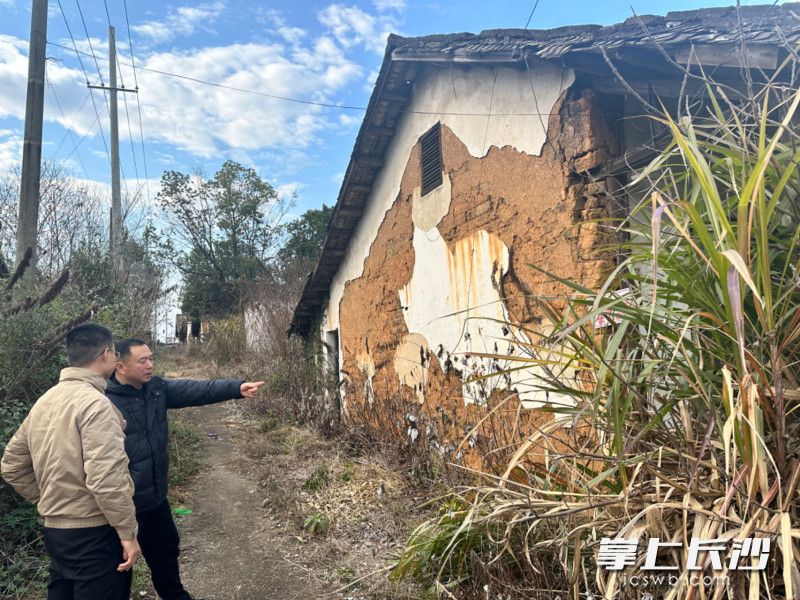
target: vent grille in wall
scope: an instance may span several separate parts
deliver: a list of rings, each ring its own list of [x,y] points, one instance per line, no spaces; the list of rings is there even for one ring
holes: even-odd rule
[[[421,196],[425,195],[442,184],[442,165],[441,142],[441,128],[439,122],[420,138],[421,154]]]

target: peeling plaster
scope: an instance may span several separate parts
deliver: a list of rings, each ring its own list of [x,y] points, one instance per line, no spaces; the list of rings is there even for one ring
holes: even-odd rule
[[[405,336],[396,351],[394,362],[394,368],[400,383],[414,389],[418,402],[423,403],[425,390],[428,382],[429,355],[430,349],[427,341],[423,335],[412,333]]]
[[[415,226],[427,232],[437,226],[442,219],[448,212],[450,207],[452,193],[450,176],[443,171],[442,184],[427,194],[422,199],[420,186],[414,189],[412,200],[412,220]]]
[[[463,395],[465,403],[485,404],[494,389],[515,390],[526,408],[533,408],[549,402],[574,403],[567,397],[557,397],[535,387],[542,373],[539,367],[514,371],[479,381],[473,379],[498,371],[512,369],[521,365],[507,360],[470,355],[474,352],[504,356],[520,353],[519,344],[530,344],[530,339],[521,331],[511,333],[505,325],[510,319],[501,294],[501,278],[509,269],[509,250],[498,237],[481,229],[456,242],[452,252],[435,229],[427,232],[415,227],[413,245],[417,257],[411,281],[398,292],[408,329],[416,342],[421,339],[441,357],[439,363],[443,370],[450,361],[460,373],[463,383]],[[398,355],[410,353],[405,340],[398,350]],[[415,349],[419,363],[419,348]],[[415,382],[425,378],[416,376]],[[441,360],[445,354],[450,360]]]
[[[374,361],[371,355],[367,353],[359,353],[356,357],[356,364],[358,368],[364,376],[365,381],[364,388],[364,396],[371,406],[374,400],[373,379],[376,373]]]
[[[385,157],[384,166],[373,185],[364,213],[350,240],[347,252],[331,284],[329,301],[326,313],[325,330],[339,328],[339,307],[346,283],[362,275],[365,261],[387,211],[396,200],[411,151],[421,135],[437,122],[442,122],[452,129],[475,157],[484,157],[492,146],[502,147],[510,144],[519,151],[539,156],[546,140],[548,116],[559,97],[574,81],[574,72],[547,61],[529,61],[530,70],[473,65],[452,67],[446,70],[429,66],[417,82],[409,108],[398,127]]]

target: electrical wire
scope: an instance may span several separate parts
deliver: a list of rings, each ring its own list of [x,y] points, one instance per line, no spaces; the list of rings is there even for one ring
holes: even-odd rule
[[[97,56],[96,56],[81,5],[79,0],[75,0],[88,44],[91,58],[92,58],[97,70],[101,85],[105,86],[103,79],[102,71],[100,68]],[[130,198],[130,193],[128,188],[127,179],[120,161],[120,171],[122,180],[126,195]],[[109,100],[104,92],[103,96],[106,107],[109,121],[111,112]],[[110,17],[107,10],[108,23],[110,27]],[[109,161],[111,160],[109,152]]]
[[[88,90],[80,106],[68,123],[65,118],[65,125],[66,131],[62,136],[53,155],[57,155],[67,138],[74,125],[83,111],[89,98],[89,93]]]
[[[136,195],[137,197],[143,188],[139,174],[132,128],[127,99],[127,92],[122,93],[124,107],[128,129],[128,137],[133,161],[135,176],[137,183],[137,188]],[[125,88],[124,80],[122,76],[121,68],[119,66],[119,60],[117,57],[117,67],[120,74],[120,80],[123,88]]]
[[[193,77],[176,73],[145,67],[138,65],[137,70],[149,72],[213,87],[289,102],[307,105],[317,106],[322,108],[361,111],[367,111],[367,106],[348,105],[328,103],[272,94],[203,80]],[[486,113],[427,111],[403,110],[402,112],[410,114],[483,117],[490,116],[496,117],[501,116],[543,116],[545,113],[527,112],[521,113],[517,112],[511,113]],[[57,43],[47,41],[48,45],[74,51],[70,48]],[[130,64],[120,61],[121,65],[130,66]],[[82,54],[87,55],[89,54],[78,50]],[[102,56],[99,60],[107,60]]]
[[[45,72],[45,81],[52,94],[63,120],[66,131],[73,145],[73,149],[70,155],[71,157],[72,153],[77,153],[77,158],[85,176],[89,180],[88,172],[80,154],[78,151],[78,147],[85,137],[80,140],[76,145],[71,128],[67,122],[67,119],[57,94],[55,88]],[[86,98],[84,98],[84,102],[76,115],[79,114],[86,102]],[[60,144],[53,156],[55,156],[62,146]]]
[[[536,10],[539,4],[539,0],[535,0],[535,2],[528,18],[525,25],[524,29],[527,30],[530,24]]]
[[[139,175],[137,162],[133,138],[131,134],[132,130],[127,100],[127,96],[123,92],[123,103],[125,111],[128,128],[128,137],[130,143],[135,176],[137,184],[136,197],[142,191],[142,184]],[[110,17],[110,13],[107,0],[103,0],[109,30],[112,26],[112,22]],[[118,72],[122,89],[126,88],[118,57],[117,58],[117,72]],[[125,182],[126,192],[130,199],[130,194],[127,185],[127,181]]]
[[[140,98],[139,97],[139,89],[138,80],[135,63],[134,53],[131,36],[131,31],[128,14],[127,0],[123,0],[124,11],[125,15],[126,27],[129,43],[129,49],[131,57],[131,66],[133,72],[137,106],[139,130],[141,146],[147,198],[150,199],[149,178],[146,157],[145,145],[143,131],[143,123]]]
[[[80,57],[81,54],[86,54],[77,49],[77,45],[68,22],[67,18],[60,0],[57,0],[58,5],[65,23],[69,35],[73,45],[74,51],[78,57],[79,64],[86,80],[87,86],[90,85],[88,74]],[[104,148],[110,164],[111,161],[110,154],[96,104],[91,87],[89,91],[97,121]],[[67,46],[61,46],[64,48],[69,49]]]

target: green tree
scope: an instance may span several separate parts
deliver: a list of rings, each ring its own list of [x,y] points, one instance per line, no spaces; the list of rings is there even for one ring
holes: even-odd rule
[[[283,264],[293,261],[306,259],[312,261],[317,259],[326,235],[329,222],[333,213],[333,208],[323,204],[322,208],[308,210],[298,218],[285,224],[282,229],[286,239],[277,255]]]
[[[183,276],[182,311],[193,315],[225,316],[240,305],[243,284],[256,279],[269,270],[278,245],[279,227],[286,205],[269,183],[265,181],[252,169],[227,160],[210,180],[174,171],[165,172],[162,177],[162,188],[158,198],[169,227],[167,238],[176,250],[175,261]]]

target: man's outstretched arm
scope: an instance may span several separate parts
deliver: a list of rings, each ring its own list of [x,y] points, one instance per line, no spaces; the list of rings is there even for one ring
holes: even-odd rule
[[[184,379],[166,380],[166,408],[179,408],[205,405],[238,398],[254,398],[257,394],[259,387],[265,382],[246,382],[240,379],[196,380]]]

